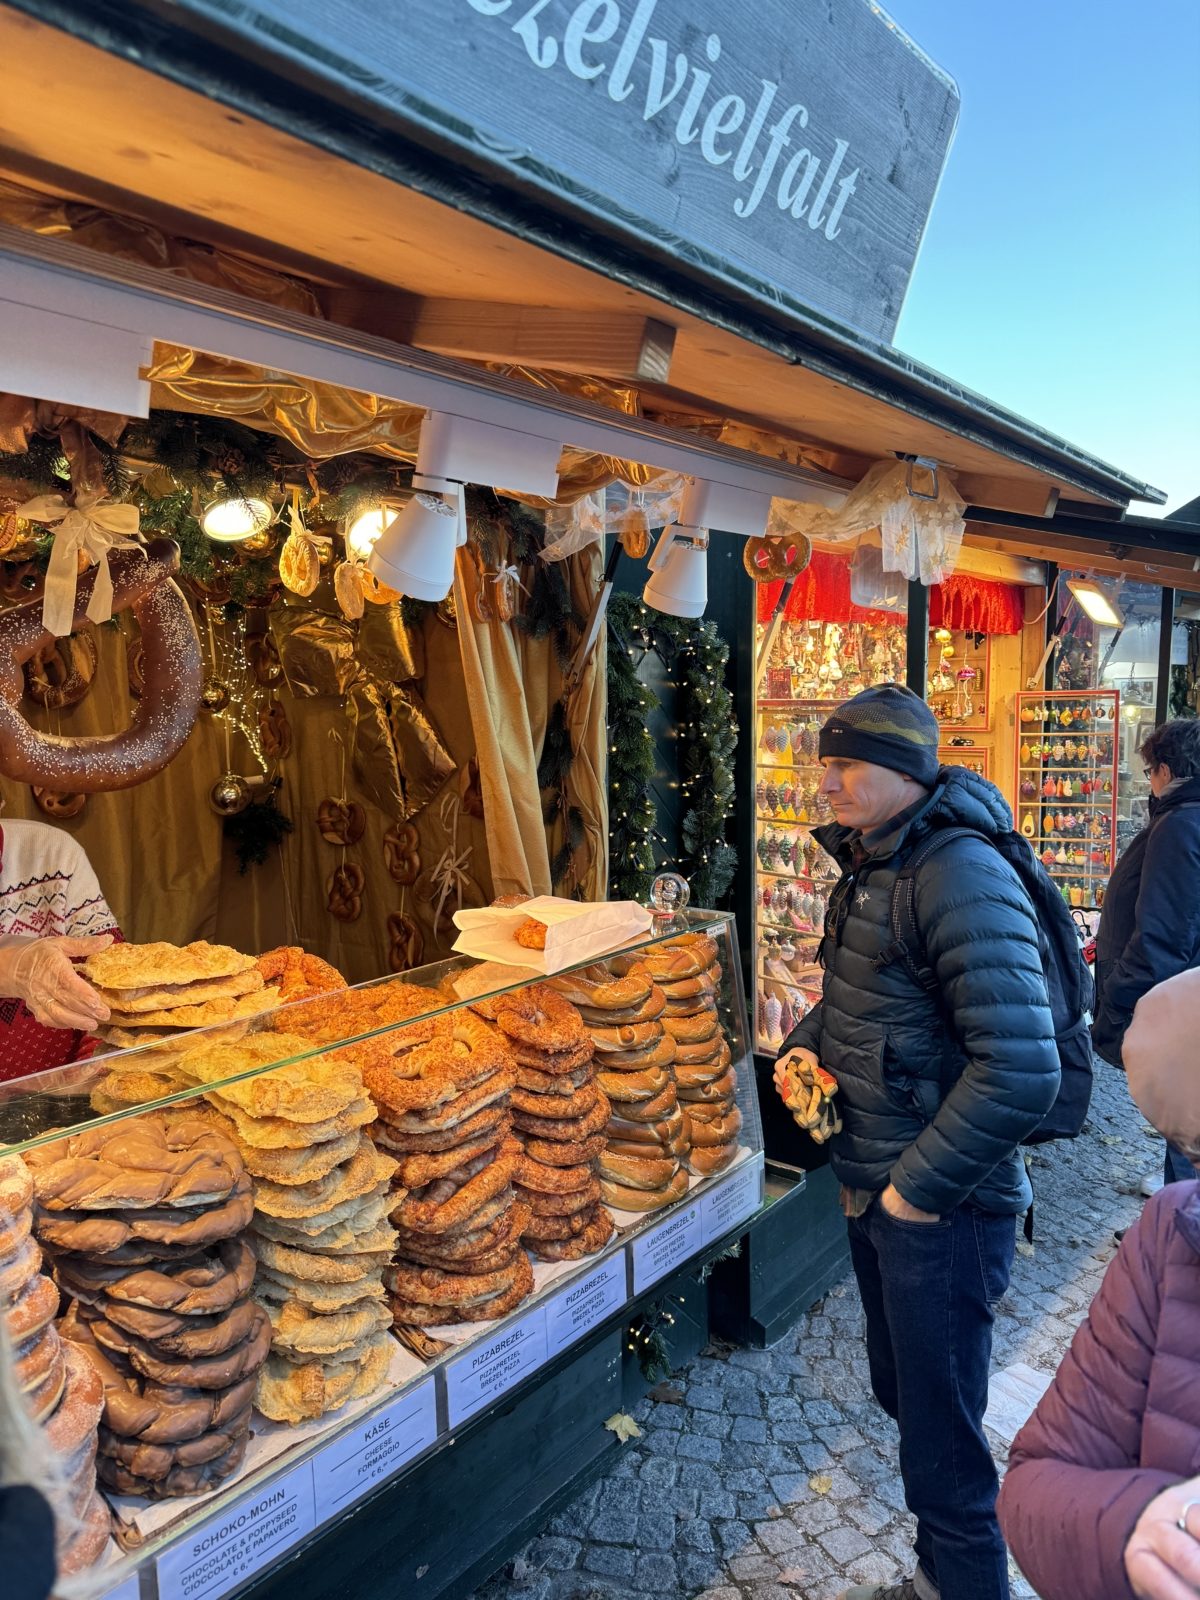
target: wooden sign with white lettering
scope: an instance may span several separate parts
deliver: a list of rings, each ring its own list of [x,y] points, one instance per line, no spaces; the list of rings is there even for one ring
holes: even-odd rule
[[[287,57],[305,64],[385,123],[453,152],[500,190],[518,188],[646,253],[669,260],[700,282],[827,317],[885,342],[893,333],[958,115],[957,87],[869,0],[489,0],[257,0],[253,7],[231,8],[219,0],[183,0],[178,8],[254,40],[262,65],[288,71]]]

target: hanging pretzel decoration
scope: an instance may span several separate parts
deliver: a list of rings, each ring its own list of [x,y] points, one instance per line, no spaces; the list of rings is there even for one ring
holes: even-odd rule
[[[179,548],[171,541],[159,538],[146,547],[117,550],[109,556],[114,611],[131,610],[139,625],[146,666],[146,686],[128,727],[114,735],[68,738],[39,733],[21,716],[19,705],[25,685],[23,668],[52,638],[42,627],[42,602],[38,600],[0,612],[0,773],[13,780],[63,793],[91,793],[133,787],[163,769],[181,748],[194,724],[199,703],[202,673],[199,643],[187,603],[171,579],[179,565]],[[78,580],[73,628],[83,627],[98,568]]]

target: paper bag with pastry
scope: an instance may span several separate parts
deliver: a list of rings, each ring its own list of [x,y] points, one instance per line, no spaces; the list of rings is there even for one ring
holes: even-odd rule
[[[652,925],[651,913],[633,901],[582,903],[554,896],[539,896],[512,907],[494,906],[479,910],[464,910],[455,914],[454,921],[460,933],[453,950],[480,959],[498,961],[548,975],[611,952],[647,933]]]

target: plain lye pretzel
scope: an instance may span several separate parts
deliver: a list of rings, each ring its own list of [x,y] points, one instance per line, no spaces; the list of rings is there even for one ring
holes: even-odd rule
[[[109,736],[65,738],[37,732],[19,710],[25,686],[23,667],[52,639],[42,625],[43,600],[37,599],[0,613],[0,773],[17,782],[50,787],[59,792],[86,793],[131,788],[165,768],[185,742],[199,710],[202,674],[199,640],[185,599],[170,577],[179,567],[179,548],[171,540],[157,539],[146,548],[116,550],[107,556],[113,584],[113,613],[131,609],[139,625],[146,664],[146,692],[137,700],[129,727]],[[98,568],[78,580],[73,628],[83,627]]]

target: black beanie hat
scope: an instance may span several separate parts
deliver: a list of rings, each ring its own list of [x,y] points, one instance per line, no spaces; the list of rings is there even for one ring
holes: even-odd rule
[[[827,719],[819,735],[819,757],[864,761],[903,773],[928,786],[932,786],[938,774],[939,725],[926,703],[909,688],[891,682],[861,691]]]

